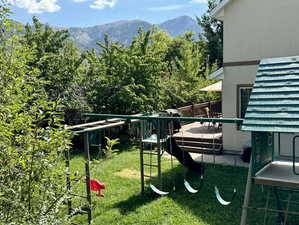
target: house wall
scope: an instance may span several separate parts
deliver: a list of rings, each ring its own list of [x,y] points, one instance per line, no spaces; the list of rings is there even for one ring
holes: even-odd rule
[[[223,113],[223,117],[237,117],[237,85],[246,84],[253,84],[255,79],[255,75],[257,71],[258,67],[256,66],[240,66],[236,67],[225,67],[224,69],[223,92],[222,99],[223,103],[222,107]],[[241,151],[243,145],[246,141],[250,140],[250,133],[241,131],[238,129],[237,125],[233,124],[223,124],[223,140],[224,150],[229,151]]]
[[[299,0],[232,0],[232,2],[225,7],[224,20],[224,62],[256,60],[258,59],[275,57],[299,55],[299,44],[298,40],[299,32],[299,25],[298,27],[299,16],[298,12],[299,6]]]
[[[233,1],[224,8],[224,62],[235,62],[259,60],[265,58],[288,56],[299,55],[299,28],[298,24],[299,18],[299,0],[285,0],[281,1],[277,0],[231,0]],[[223,117],[237,117],[237,84],[253,84],[258,66],[233,66],[233,67],[224,67],[223,97]],[[241,151],[244,143],[250,139],[250,134],[237,129],[236,125],[228,124],[223,124],[223,138],[224,150]],[[282,154],[290,155],[291,151],[289,143],[293,135],[286,135],[281,138],[282,148]]]

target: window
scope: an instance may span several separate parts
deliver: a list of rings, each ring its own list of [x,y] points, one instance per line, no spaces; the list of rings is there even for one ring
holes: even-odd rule
[[[252,89],[252,85],[238,85],[237,88],[237,114],[238,118],[244,118],[245,116],[246,110],[249,102],[250,96]]]

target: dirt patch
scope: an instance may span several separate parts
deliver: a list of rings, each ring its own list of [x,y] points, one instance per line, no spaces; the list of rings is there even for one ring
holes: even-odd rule
[[[115,173],[115,175],[126,178],[135,179],[139,179],[140,177],[140,171],[129,169],[124,169],[120,171]]]

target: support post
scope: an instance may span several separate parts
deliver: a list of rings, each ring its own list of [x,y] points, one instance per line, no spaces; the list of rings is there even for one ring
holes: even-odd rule
[[[284,214],[282,212],[283,208],[281,204],[277,187],[274,187],[273,189],[274,195],[276,199],[276,203],[278,211],[277,224],[282,224],[284,220]]]
[[[252,155],[251,157],[248,172],[246,187],[245,195],[243,204],[242,208],[242,212],[240,225],[246,225],[247,219],[248,208],[250,199],[250,195],[252,186],[252,170],[253,162],[252,164],[253,159]]]
[[[161,171],[161,145],[160,141],[161,137],[161,126],[160,122],[162,121],[158,120],[157,121],[157,158],[158,174],[158,178],[160,183],[160,187],[162,188]]]
[[[143,144],[142,142],[144,137],[143,136],[144,132],[144,128],[143,121],[140,121],[141,124],[140,129],[140,167],[141,189],[141,194],[144,194],[145,189],[144,184],[144,163],[143,148]]]
[[[67,187],[67,191],[69,194],[71,190],[71,186],[70,171],[70,154],[69,149],[65,152],[66,162],[66,181]],[[68,209],[69,216],[72,212],[72,202],[69,198],[67,201]]]
[[[144,164],[143,149],[143,144],[141,144],[140,155],[140,164],[141,180],[141,194],[144,194],[145,189],[144,184],[145,183],[144,180]]]
[[[92,214],[91,203],[92,205],[91,199],[90,182],[90,161],[89,144],[89,137],[88,132],[85,132],[84,135],[84,142],[85,158],[86,162],[85,163],[86,184],[86,195],[88,203],[87,211],[88,217],[88,225],[91,225],[92,223]]]

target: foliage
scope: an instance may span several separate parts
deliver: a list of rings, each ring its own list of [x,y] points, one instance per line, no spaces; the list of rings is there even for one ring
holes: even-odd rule
[[[79,97],[74,88],[78,86],[76,82],[79,78],[81,70],[82,58],[79,52],[72,42],[68,40],[70,34],[65,30],[60,30],[56,31],[48,25],[41,24],[36,17],[33,17],[33,24],[32,26],[28,24],[25,26],[24,43],[32,48],[33,52],[33,57],[29,64],[31,66],[39,69],[39,73],[38,77],[43,79],[45,81],[44,86],[50,100],[56,100],[62,98],[64,101],[64,105],[70,107],[85,107],[84,102],[78,101]]]
[[[60,212],[63,207],[63,202],[67,197],[65,190],[64,170],[61,162],[64,150],[69,148],[69,140],[70,136],[63,128],[61,121],[61,116],[56,110],[60,108],[59,101],[54,102],[48,101],[47,95],[43,87],[46,82],[38,76],[40,72],[38,68],[28,65],[35,59],[35,52],[27,45],[20,42],[19,37],[15,36],[6,37],[0,40],[0,159],[0,212],[1,224],[67,224],[68,218]],[[4,16],[0,20],[6,31],[15,29],[16,24],[8,19]]]
[[[210,67],[206,65],[205,59],[203,54],[204,50],[201,43],[197,42],[192,39],[193,33],[186,33],[185,35],[177,38],[172,41],[168,50],[166,57],[169,67],[169,71],[171,74],[170,78],[164,80],[165,92],[165,96],[168,96],[167,103],[168,106],[175,104],[181,106],[204,102],[213,99],[213,95],[211,96],[206,93],[200,92],[199,89],[212,83],[211,81],[206,79],[207,75],[206,72]]]
[[[118,145],[119,144],[119,140],[118,138],[116,139],[110,139],[109,137],[105,137],[106,141],[107,141],[106,146],[105,150],[104,148],[103,150],[105,154],[106,157],[112,156],[112,155],[120,150],[116,149],[115,150],[115,145]]]
[[[222,65],[223,59],[223,25],[222,21],[219,21],[212,17],[211,14],[212,10],[216,7],[218,1],[216,0],[209,0],[208,3],[208,9],[206,13],[200,18],[197,18],[198,24],[203,28],[203,32],[202,37],[205,41],[205,49],[204,53],[205,55],[209,60],[208,59],[209,63],[210,66],[214,64],[216,62],[219,67]]]
[[[138,36],[134,40],[128,48],[118,43],[111,43],[108,37],[105,38],[105,44],[98,43],[102,50],[98,57],[95,51],[89,51],[85,55],[89,65],[87,76],[88,81],[87,94],[87,98],[96,112],[109,112],[126,114],[142,112],[150,112],[163,108],[163,103],[161,100],[160,80],[164,73],[165,64],[155,52],[149,50],[150,40],[150,32],[147,33],[140,31]]]
[[[112,113],[129,114],[162,110],[174,104],[183,105],[203,102],[216,96],[197,91],[211,82],[206,79],[207,74],[216,69],[216,61],[221,58],[215,53],[213,58],[211,53],[216,47],[216,52],[220,50],[219,29],[213,25],[208,30],[209,18],[203,19],[202,23],[207,24],[206,37],[196,41],[192,39],[193,33],[188,33],[173,39],[165,32],[154,29],[147,32],[139,30],[138,34],[128,46],[113,42],[106,36],[103,44],[97,43],[102,51],[91,50],[81,54],[70,40],[68,32],[64,30],[55,30],[48,25],[43,25],[34,16],[32,25],[26,25],[25,30],[21,30],[21,26],[8,19],[9,10],[0,3],[0,147],[0,224],[68,224],[68,218],[65,214],[63,203],[68,196],[65,192],[65,182],[63,157],[64,153],[70,146],[70,134],[64,130],[62,125],[63,117],[62,113],[65,109],[88,110],[101,113]],[[120,140],[107,138],[107,145],[104,153],[109,156],[118,150],[114,148]],[[210,54],[210,61],[206,59]]]

